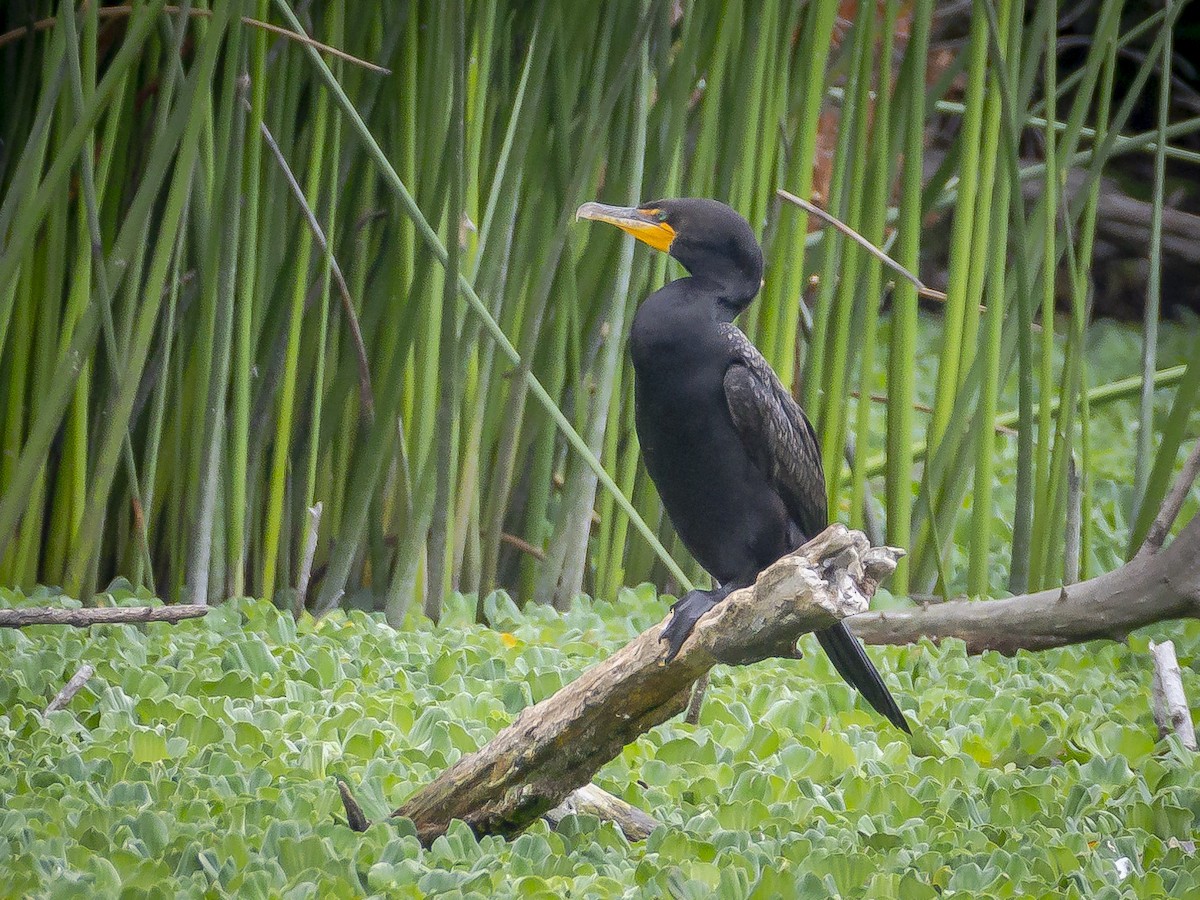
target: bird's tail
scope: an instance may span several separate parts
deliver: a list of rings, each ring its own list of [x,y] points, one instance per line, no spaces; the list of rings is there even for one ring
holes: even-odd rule
[[[903,731],[912,734],[907,721],[860,642],[850,632],[844,623],[840,622],[831,628],[816,632],[816,637],[837,671],[846,682],[857,689],[874,709]]]

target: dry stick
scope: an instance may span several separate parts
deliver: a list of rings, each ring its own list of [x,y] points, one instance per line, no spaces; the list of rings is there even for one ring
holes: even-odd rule
[[[644,841],[662,823],[651,815],[592,784],[588,784],[574,791],[560,804],[544,814],[544,818],[555,828],[568,815],[592,815],[602,820],[611,822],[619,828],[629,841]]]
[[[864,534],[834,524],[792,555],[787,556],[761,573],[754,587],[736,591],[701,618],[674,662],[662,665],[661,624],[651,628],[549,698],[525,710],[482,749],[465,756],[405,802],[393,815],[411,818],[426,845],[445,832],[452,819],[464,820],[477,834],[516,834],[564,800],[571,792],[589,783],[597,771],[640,735],[684,710],[692,684],[719,662],[740,666],[773,657],[797,658],[796,642],[802,634],[827,628],[847,615],[864,610],[879,581],[891,573],[903,552],[892,548],[871,548]]]
[[[1082,478],[1073,451],[1068,462],[1067,483],[1067,505],[1065,527],[1064,565],[1063,582],[1069,584],[1077,582],[1079,577],[1082,533]]]
[[[307,45],[338,58],[380,74],[391,74],[389,69],[354,56],[333,46],[318,41],[306,35],[263,21],[243,16],[240,23],[267,31],[301,44]],[[57,17],[50,17],[37,21],[31,25],[18,27],[0,35],[0,48],[21,38],[31,32],[37,33],[48,30],[57,24]],[[133,7],[125,6],[100,7],[97,12],[99,17],[104,19],[127,18],[132,14]],[[190,17],[210,18],[213,10],[203,9],[190,9]],[[176,6],[164,6],[163,11],[168,14],[178,13],[181,9]]]
[[[1193,751],[1197,750],[1196,732],[1191,717],[1190,707],[1183,687],[1181,671],[1172,640],[1160,644],[1150,641],[1149,650],[1154,662],[1152,685],[1152,701],[1154,718],[1162,737],[1175,732],[1185,748]]]
[[[710,682],[710,673],[706,673],[698,679],[693,687],[685,716],[685,722],[690,725],[698,725],[702,709],[705,694]]]
[[[175,623],[181,620],[202,617],[209,612],[208,606],[179,604],[170,606],[148,606],[70,609],[45,607],[0,610],[0,627],[21,628],[36,625],[67,625],[77,627],[90,627],[103,624],[134,624],[146,622],[160,622]]]
[[[1153,555],[1160,550],[1188,494],[1200,471],[1200,439],[1198,439],[1148,531],[1143,543],[1135,556],[1139,557]]]
[[[337,781],[339,791],[347,816],[347,824],[353,831],[360,832],[366,831],[371,823],[366,817],[361,807],[355,799],[348,783],[343,779],[339,777]]]
[[[284,175],[305,217],[307,222],[323,253],[328,256],[333,277],[336,284],[350,331],[358,366],[361,413],[364,420],[369,423],[374,419],[374,400],[369,367],[364,341],[349,290],[337,260],[330,249],[325,234],[304,195],[303,191],[265,121],[260,123],[261,133]]]
[[[66,684],[50,702],[43,712],[43,717],[52,712],[63,709],[68,705],[71,700],[94,674],[94,666],[84,663],[75,673]]]
[[[799,206],[808,213],[819,218],[839,231],[888,267],[899,274],[915,286],[919,295],[929,299],[946,302],[947,294],[927,286],[916,276],[849,226],[831,214],[806,200],[783,189],[777,189],[776,194],[782,198]]]
[[[518,536],[507,533],[501,533],[501,541],[514,547],[521,552],[525,553],[540,561],[545,560],[545,552],[543,549],[531,544]]]
[[[644,841],[662,823],[652,816],[620,798],[592,784],[588,784],[574,791],[557,806],[545,813],[542,817],[555,829],[567,815],[592,815],[616,825],[629,841]],[[357,832],[366,831],[373,823],[366,816],[347,782],[339,777],[337,781],[349,828]]]
[[[1139,556],[1114,571],[1076,584],[1016,597],[982,602],[954,601],[899,610],[859,614],[846,621],[852,632],[870,644],[913,644],[925,636],[936,642],[946,638],[963,639],[970,654],[990,650],[1010,654],[1022,649],[1041,650],[1099,639],[1122,640],[1133,630],[1162,620],[1200,617],[1200,516],[1195,517],[1165,550],[1155,555]]]
[[[323,506],[322,502],[318,501],[315,505],[307,510],[308,518],[308,529],[306,537],[306,544],[302,561],[296,596],[293,607],[293,617],[298,620],[304,611],[307,592],[310,582],[313,562],[317,548],[319,528]]]

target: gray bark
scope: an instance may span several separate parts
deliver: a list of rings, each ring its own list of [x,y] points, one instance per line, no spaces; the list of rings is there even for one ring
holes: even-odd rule
[[[1173,642],[1169,640],[1157,645],[1153,640],[1149,645],[1149,650],[1154,662],[1154,672],[1152,684],[1152,700],[1154,717],[1162,736],[1172,733],[1177,734],[1183,746],[1192,751],[1197,749],[1196,735],[1189,704],[1183,687],[1181,670],[1177,659]]]
[[[1193,519],[1166,549],[1155,555],[1139,556],[1120,568],[1084,582],[1012,598],[983,601],[952,601],[908,609],[862,613],[846,620],[852,631],[869,644],[900,644],[917,642],[924,636],[936,641],[948,638],[962,638],[971,654],[993,649],[1010,655],[1020,649],[1040,650],[1099,639],[1122,640],[1133,630],[1163,620],[1200,617],[1200,516]]]
[[[204,605],[179,604],[170,606],[153,606],[67,609],[47,607],[0,610],[0,627],[19,628],[42,624],[88,627],[103,624],[125,624],[149,622],[165,622],[174,623],[184,619],[201,617],[207,614],[209,608]]]

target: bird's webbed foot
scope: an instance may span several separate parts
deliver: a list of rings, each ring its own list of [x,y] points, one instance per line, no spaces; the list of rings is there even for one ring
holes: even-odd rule
[[[700,618],[728,595],[730,589],[716,588],[708,591],[695,589],[690,591],[678,600],[672,607],[672,616],[660,635],[659,640],[667,642],[668,651],[663,664],[670,663],[677,655]]]

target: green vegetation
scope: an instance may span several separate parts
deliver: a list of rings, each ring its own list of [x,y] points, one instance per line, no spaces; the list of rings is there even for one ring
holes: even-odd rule
[[[450,594],[437,627],[414,609],[399,631],[360,611],[294,621],[264,602],[238,601],[217,606],[204,620],[174,625],[0,631],[0,735],[11,763],[0,771],[0,865],[11,891],[36,896],[114,895],[145,896],[419,896],[456,891],[476,897],[710,896],[905,897],[1105,897],[1186,896],[1200,888],[1200,858],[1177,845],[1200,830],[1200,771],[1174,740],[1159,742],[1150,712],[1148,639],[1174,638],[1190,696],[1200,696],[1200,624],[1158,626],[1121,645],[1091,645],[1046,653],[966,658],[959,643],[870,651],[921,733],[910,744],[857,700],[809,638],[803,661],[716,670],[698,728],[675,721],[643,737],[602,771],[596,783],[654,814],[669,827],[631,846],[613,826],[585,817],[569,819],[557,833],[541,822],[518,840],[476,839],[461,826],[424,851],[405,821],[380,821],[409,794],[499,730],[523,707],[547,696],[666,613],[647,585],[618,593],[614,602],[583,601],[564,615],[529,603],[520,611],[502,592],[485,599],[489,628],[474,625],[475,597]],[[1108,568],[1124,553],[1136,391],[1090,410],[1097,439],[1095,567]],[[1114,383],[1137,370],[1139,338],[1132,328],[1104,323],[1088,330],[1088,358],[1095,371]],[[915,369],[920,390],[932,392],[940,322],[921,317]],[[40,711],[83,660],[98,672],[67,709],[39,720]],[[996,504],[1011,502],[1016,470],[1015,436],[998,434]],[[346,777],[375,826],[360,836],[346,827],[334,778]],[[1196,322],[1162,327],[1159,353],[1167,367],[1190,351]],[[2,605],[72,604],[44,590],[26,598],[0,592]],[[103,602],[134,603],[129,584],[119,583]],[[1200,489],[1194,489],[1183,515],[1200,509]],[[1127,878],[1117,877],[1122,857],[1134,866]],[[876,603],[903,603],[883,591]]]
[[[1200,895],[1200,772],[1174,740],[1159,741],[1149,712],[1147,638],[1174,637],[1191,698],[1200,697],[1200,624],[1162,626],[1120,644],[967,659],[958,644],[872,651],[921,732],[909,743],[861,707],[821,654],[715,674],[699,726],[670,722],[627,748],[596,780],[667,823],[642,846],[587,817],[505,842],[456,829],[423,851],[405,822],[380,822],[360,836],[344,826],[334,776],[344,775],[376,821],[455,758],[666,613],[652,587],[699,576],[667,524],[639,458],[623,335],[636,303],[676,265],[617,234],[571,227],[578,203],[692,195],[725,199],[757,227],[768,258],[763,294],[741,324],[804,402],[820,433],[834,515],[858,528],[871,520],[912,554],[878,602],[904,605],[909,593],[1018,593],[1113,569],[1134,553],[1200,426],[1200,322],[1159,322],[1167,161],[1194,166],[1199,117],[1180,118],[1162,69],[1182,1],[1161,7],[1099,0],[1088,40],[1057,54],[1059,3],[978,0],[950,40],[930,0],[857,5],[854,21],[840,21],[838,0],[694,3],[423,0],[347,5],[267,0],[135,1],[132,9],[36,0],[0,47],[0,605],[236,598],[181,626],[0,630],[0,894],[22,896],[617,896],[1144,897]],[[1136,191],[1153,208],[1143,329],[1091,321],[1101,179],[1134,153],[1148,163]],[[813,199],[945,294],[936,316],[918,311],[919,287],[775,194],[780,187]],[[82,661],[97,673],[65,712],[40,712]],[[247,16],[286,26],[290,39],[242,22]],[[300,30],[349,53],[339,56],[297,38]],[[1179,522],[1200,512],[1196,485]]]
[[[410,631],[396,633],[377,616],[339,613],[298,623],[264,602],[236,601],[179,626],[106,626],[89,632],[49,627],[0,632],[0,732],[9,762],[0,770],[0,861],[6,894],[37,897],[100,896],[404,896],[531,897],[711,896],[910,897],[1116,897],[1190,896],[1200,888],[1200,858],[1175,844],[1195,836],[1200,815],[1200,771],[1174,741],[1158,742],[1147,699],[1149,665],[1143,633],[1129,642],[1029,655],[965,658],[960,644],[875,651],[901,703],[922,726],[911,745],[855,699],[809,639],[804,660],[716,670],[699,727],[670,722],[634,744],[600,773],[597,783],[652,812],[667,825],[642,845],[630,845],[611,825],[571,818],[556,834],[540,823],[516,841],[478,840],[459,826],[424,852],[404,821],[379,822],[361,836],[344,825],[334,776],[347,777],[370,818],[378,820],[461,753],[474,749],[529,703],[547,695],[664,614],[650,590],[623,591],[615,603],[582,603],[565,616],[532,606],[521,612],[500,593],[486,603],[495,630],[474,626],[474,598],[451,595],[438,628],[413,614]],[[82,659],[95,663],[98,672],[68,708],[39,721],[39,712]],[[1200,625],[1172,628],[1192,696],[1200,689]],[[1116,873],[1122,856],[1133,866],[1123,882]]]
[[[1182,2],[1154,12],[1106,0],[1069,72],[1058,73],[1056,4],[981,0],[952,42],[932,3],[859,4],[853,23],[840,21],[837,3],[589,3],[567,15],[558,3],[387,2],[347,17],[341,3],[311,5],[299,20],[286,0],[221,0],[165,14],[163,0],[134,4],[131,12],[41,1],[30,12],[58,19],[0,37],[10,98],[0,112],[0,572],[0,584],[55,584],[82,598],[118,575],[174,600],[256,595],[325,610],[347,597],[386,611],[394,624],[414,605],[436,620],[445,593],[499,588],[565,608],[579,590],[611,597],[622,584],[695,580],[699,574],[664,521],[632,433],[631,377],[621,340],[636,300],[662,281],[670,261],[632,250],[626,238],[571,227],[578,203],[699,194],[729,201],[758,228],[769,258],[763,295],[741,323],[804,401],[821,435],[831,498],[857,526],[876,495],[888,540],[911,549],[895,587],[994,594],[1097,573],[1093,517],[1082,517],[1079,558],[1065,555],[1068,509],[1101,503],[1088,397],[1109,378],[1083,358],[1100,175],[1135,152],[1195,164],[1186,142],[1200,121],[1180,118],[1155,73]],[[1167,488],[1200,393],[1200,364],[1193,353],[1169,416],[1147,389],[1130,421],[1142,423],[1121,518],[1140,536]],[[929,370],[918,373],[918,289],[831,228],[810,232],[808,216],[774,193],[782,187],[818,202],[928,281],[927,226],[949,232],[943,336]],[[1008,414],[1017,431],[1016,492],[986,497],[999,476],[989,423]],[[268,18],[346,50],[351,59],[240,22]],[[1164,368],[1163,341],[1147,328],[1140,377]],[[1159,164],[1145,189],[1160,220],[1165,173]],[[857,407],[849,398],[866,389],[886,399],[879,411]],[[940,145],[928,137],[934,119],[962,126]],[[1041,163],[1018,155],[1034,130],[1042,140]],[[1073,198],[1061,194],[1068,166],[1085,177]],[[1161,239],[1148,246],[1152,287],[1162,259]],[[1157,127],[1135,135],[1130,124],[1148,109]],[[1067,311],[1054,328],[1037,329],[1057,303]],[[1028,205],[1022,183],[1043,185]]]

